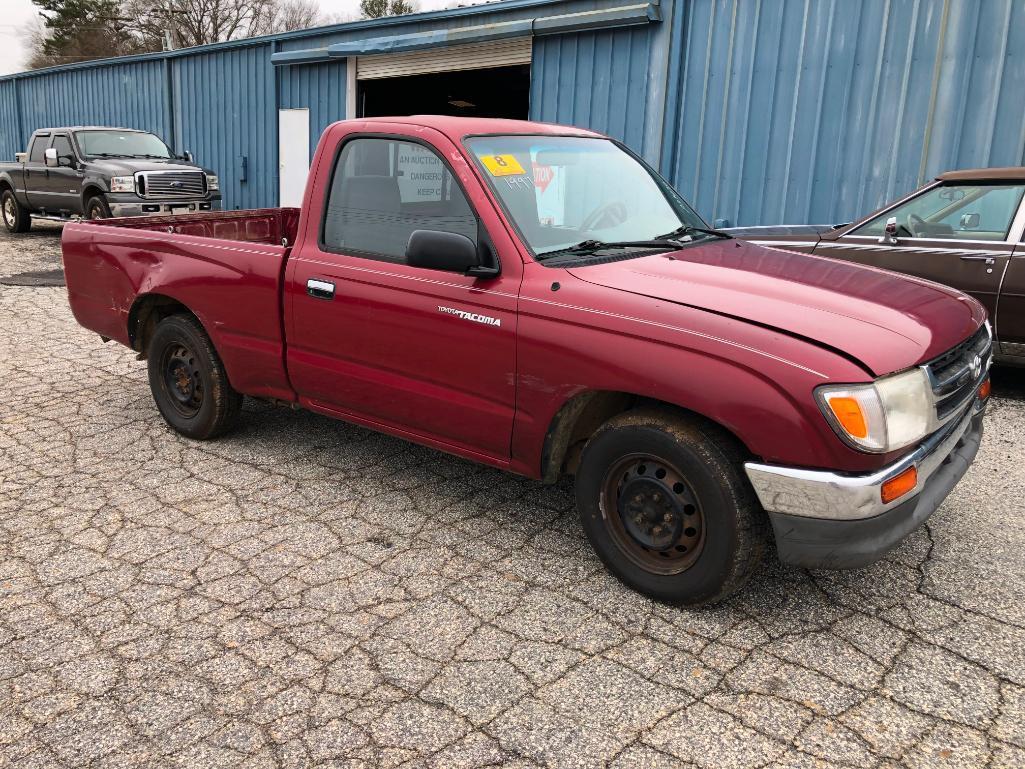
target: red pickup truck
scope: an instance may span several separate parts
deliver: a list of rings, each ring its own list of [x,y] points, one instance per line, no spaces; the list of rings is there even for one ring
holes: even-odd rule
[[[899,543],[934,511],[971,464],[981,439],[993,340],[984,309],[976,300],[932,282],[810,255],[767,250],[710,229],[668,184],[621,144],[577,128],[506,120],[411,117],[339,122],[326,129],[314,158],[303,207],[66,224],[62,244],[70,304],[80,324],[145,356],[156,406],[173,429],[193,439],[210,439],[227,431],[239,414],[243,395],[284,403],[360,424],[545,482],[573,475],[582,526],[601,559],[623,582],[658,599],[690,605],[710,604],[737,589],[751,573],[772,533],[781,560],[806,567],[852,568],[868,564]]]

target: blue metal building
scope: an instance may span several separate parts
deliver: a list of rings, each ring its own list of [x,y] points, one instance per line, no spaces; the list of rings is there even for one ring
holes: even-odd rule
[[[1025,3],[1020,0],[505,0],[496,3],[360,22],[183,50],[57,67],[0,78],[0,157],[13,157],[36,127],[70,124],[107,124],[149,129],[219,172],[227,208],[269,206],[294,196],[296,168],[307,162],[321,130],[333,120],[389,112],[400,115],[423,89],[440,94],[453,114],[475,104],[455,91],[463,87],[521,117],[586,126],[621,139],[653,162],[708,219],[725,218],[736,224],[848,221],[913,188],[942,169],[1025,164]]]

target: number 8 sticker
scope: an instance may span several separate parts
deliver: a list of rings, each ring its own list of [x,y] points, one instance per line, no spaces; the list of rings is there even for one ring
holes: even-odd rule
[[[524,175],[525,171],[514,155],[508,154],[502,155],[493,155],[481,156],[480,160],[491,174],[497,177],[515,175]]]

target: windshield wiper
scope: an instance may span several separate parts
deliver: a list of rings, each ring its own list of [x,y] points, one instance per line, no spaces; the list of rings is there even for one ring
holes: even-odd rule
[[[537,255],[537,260],[542,261],[558,255],[582,255],[591,254],[604,250],[636,248],[641,249],[664,249],[668,248],[677,249],[682,245],[680,241],[669,238],[656,238],[647,240],[606,242],[599,240],[586,240],[569,247],[547,251]]]
[[[682,225],[676,229],[663,235],[656,236],[656,239],[677,239],[695,233],[701,233],[706,234],[724,239],[733,239],[734,236],[716,229],[706,228],[689,225]]]

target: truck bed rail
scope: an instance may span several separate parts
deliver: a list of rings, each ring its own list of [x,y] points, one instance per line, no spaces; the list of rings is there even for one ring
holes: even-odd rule
[[[267,208],[244,210],[196,213],[170,216],[130,217],[96,220],[98,225],[163,232],[243,242],[291,246],[295,240],[300,212],[299,208]]]

